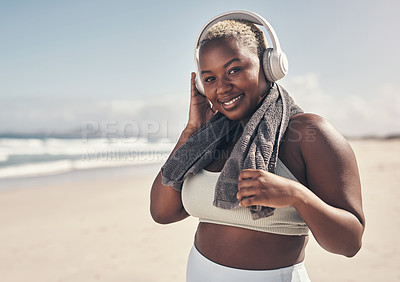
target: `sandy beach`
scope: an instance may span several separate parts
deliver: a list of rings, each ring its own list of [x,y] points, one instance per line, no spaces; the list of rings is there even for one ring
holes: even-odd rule
[[[73,282],[107,281],[111,282],[184,281],[186,259],[192,243],[197,221],[193,218],[165,226],[154,223],[149,215],[149,193],[152,182],[161,164],[77,171],[50,176],[11,180],[0,180],[0,282],[7,282]],[[325,252],[311,237],[306,256],[306,265],[312,281],[400,281],[400,216],[400,206],[398,202],[400,195],[400,139],[387,140],[352,140],[351,144],[357,156],[363,187],[363,198],[367,224],[361,251],[351,259]]]

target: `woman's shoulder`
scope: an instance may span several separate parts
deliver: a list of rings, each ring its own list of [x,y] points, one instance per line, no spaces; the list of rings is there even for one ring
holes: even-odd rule
[[[330,122],[323,117],[312,113],[301,113],[293,116],[290,120],[285,136],[286,141],[291,141],[290,144],[298,147],[304,157],[308,155],[319,158],[323,155],[337,154],[341,155],[346,154],[352,151],[350,145],[346,139]]]
[[[326,119],[319,115],[311,113],[298,113],[290,118],[289,123],[289,129],[303,130],[308,129],[312,127],[318,127],[324,125],[324,123],[329,123]]]
[[[297,139],[300,141],[306,141],[313,140],[319,136],[317,135],[329,135],[325,137],[333,136],[337,137],[336,138],[340,136],[344,138],[342,134],[337,130],[334,127],[330,122],[323,117],[319,115],[311,113],[300,113],[295,115],[290,118],[287,130],[287,134],[292,136],[297,135]]]

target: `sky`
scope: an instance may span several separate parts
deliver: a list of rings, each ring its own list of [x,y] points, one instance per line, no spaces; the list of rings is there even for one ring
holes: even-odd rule
[[[266,18],[275,29],[282,47],[289,60],[289,74],[279,82],[305,111],[315,113],[325,117],[345,136],[400,134],[400,83],[398,78],[400,59],[400,21],[397,14],[400,9],[400,2],[383,0],[293,1],[235,1],[124,1],[120,0],[74,1],[10,1],[0,0],[0,133],[61,133],[86,129],[90,126],[123,132],[128,128],[135,128],[143,133],[160,131],[164,137],[176,137],[187,121],[190,90],[190,74],[194,69],[194,42],[201,28],[209,19],[223,12],[240,9],[251,10]]]

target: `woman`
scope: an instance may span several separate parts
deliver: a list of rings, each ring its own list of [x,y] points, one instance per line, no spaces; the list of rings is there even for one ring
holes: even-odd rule
[[[305,249],[308,239],[308,229],[312,232],[318,243],[329,252],[351,257],[360,251],[365,222],[362,207],[360,182],[355,156],[348,142],[323,117],[302,112],[294,103],[283,88],[269,79],[263,66],[263,59],[267,45],[261,30],[248,20],[220,20],[206,29],[199,48],[199,74],[202,85],[196,87],[196,73],[191,74],[191,95],[189,119],[169,159],[154,181],[151,192],[151,215],[156,222],[164,224],[175,222],[192,215],[200,218],[193,248],[190,253],[187,269],[187,281],[240,281],[245,278],[254,281],[309,281],[304,265]],[[227,199],[225,193],[231,193],[232,180],[224,181],[233,175],[236,201]],[[230,123],[227,127],[215,125],[222,120]],[[286,106],[288,110],[278,110]]]

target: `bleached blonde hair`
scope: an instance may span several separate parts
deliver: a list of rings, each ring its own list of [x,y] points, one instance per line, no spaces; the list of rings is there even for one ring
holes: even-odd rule
[[[268,46],[266,39],[262,31],[253,23],[249,21],[245,20],[224,20],[219,22],[218,22],[209,28],[206,32],[205,38],[200,42],[200,48],[207,44],[209,42],[213,40],[227,38],[236,38],[240,42],[256,53],[261,60],[264,52]]]

